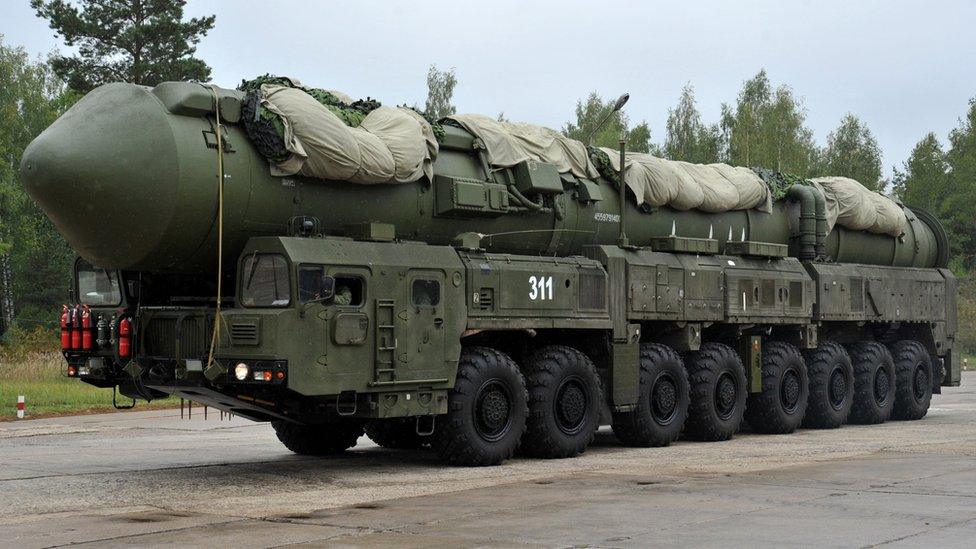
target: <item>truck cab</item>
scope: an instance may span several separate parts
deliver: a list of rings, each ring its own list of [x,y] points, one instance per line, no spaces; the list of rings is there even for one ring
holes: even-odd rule
[[[375,418],[444,413],[448,388],[453,386],[466,315],[463,307],[450,306],[463,303],[463,266],[454,248],[420,243],[361,241],[346,238],[252,237],[237,262],[234,300],[217,314],[215,308],[173,307],[139,307],[135,358],[148,389],[173,394],[255,419],[285,419],[340,415]],[[216,327],[216,336],[211,357],[210,339]],[[170,378],[156,374],[171,372]]]

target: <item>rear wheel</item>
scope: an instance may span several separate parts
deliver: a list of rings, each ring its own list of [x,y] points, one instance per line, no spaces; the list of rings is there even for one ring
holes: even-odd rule
[[[635,410],[628,412],[614,413],[612,427],[615,435],[623,444],[640,447],[667,446],[679,437],[688,414],[690,391],[687,372],[679,354],[666,345],[648,343],[641,345],[638,401]]]
[[[413,417],[395,418],[374,420],[366,424],[365,433],[375,443],[382,447],[392,449],[416,449],[429,444],[429,436],[422,436],[417,434],[417,419]]]
[[[850,423],[865,424],[875,424],[885,422],[891,415],[895,398],[895,388],[896,378],[892,357],[885,345],[875,342],[863,342],[851,346],[848,350],[854,370],[854,397],[849,418]]]
[[[933,372],[931,356],[920,342],[912,340],[902,340],[891,346],[890,351],[894,362],[896,383],[894,405],[891,418],[902,420],[916,420],[925,416],[931,402],[933,383]]]
[[[362,423],[354,420],[340,422],[314,425],[303,425],[286,421],[272,421],[271,423],[279,440],[292,452],[303,455],[332,455],[340,453],[355,446],[359,437],[363,435],[364,431]]]
[[[526,381],[529,397],[529,414],[520,449],[528,456],[547,458],[563,458],[575,456],[583,452],[593,439],[600,422],[600,409],[602,401],[602,391],[600,379],[592,362],[587,356],[572,347],[557,345],[544,347],[533,353],[525,361]]]
[[[807,408],[802,426],[812,428],[837,428],[847,421],[851,409],[854,393],[854,375],[850,357],[844,347],[834,342],[824,341],[815,349],[804,352],[808,372],[810,389]]]
[[[477,466],[497,465],[513,456],[524,432],[528,413],[525,381],[515,362],[506,354],[488,347],[471,347],[463,350],[459,362],[456,384],[449,394],[448,414],[438,419],[431,444],[443,460],[454,465]]]
[[[691,393],[687,420],[685,426],[685,433],[689,438],[706,441],[717,441],[730,439],[739,428],[743,418],[747,396],[745,371],[739,355],[729,346],[718,343],[706,343],[701,346],[700,350],[689,354],[686,361]]]
[[[797,348],[789,343],[773,341],[766,344],[762,353],[762,391],[749,395],[745,413],[745,419],[753,430],[763,433],[780,434],[790,433],[800,426],[806,411],[809,387],[806,365],[801,354]]]

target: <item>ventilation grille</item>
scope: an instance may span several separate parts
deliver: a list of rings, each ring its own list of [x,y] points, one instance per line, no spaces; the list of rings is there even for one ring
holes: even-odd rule
[[[478,304],[479,308],[483,310],[490,310],[494,308],[493,299],[493,293],[494,293],[492,288],[481,288],[478,295],[479,295]]]
[[[602,310],[606,309],[606,277],[602,271],[595,270],[590,272],[585,271],[581,271],[579,277],[579,308],[583,310]]]
[[[151,320],[146,324],[143,337],[145,354],[149,356],[174,358],[176,342],[176,319],[172,318],[157,318]]]
[[[253,346],[259,344],[258,328],[257,323],[249,322],[247,323],[233,323],[230,328],[231,332],[232,345],[244,345]]]
[[[863,312],[864,308],[863,279],[857,277],[853,277],[849,279],[850,287],[850,292],[851,312]]]
[[[177,319],[171,318],[153,318],[145,325],[143,339],[145,356],[177,359],[192,358],[198,358],[205,353],[212,325],[208,320],[204,328],[204,319],[197,317],[183,319],[178,329]]]

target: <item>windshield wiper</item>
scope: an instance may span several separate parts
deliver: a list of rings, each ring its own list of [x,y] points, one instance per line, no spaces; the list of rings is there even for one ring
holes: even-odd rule
[[[252,265],[247,278],[247,282],[244,289],[249,289],[256,271],[258,265],[258,261],[256,259],[257,251],[252,253],[251,262]]]

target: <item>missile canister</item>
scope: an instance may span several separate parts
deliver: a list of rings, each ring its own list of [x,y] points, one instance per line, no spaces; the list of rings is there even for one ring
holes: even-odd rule
[[[192,83],[165,83],[152,88],[128,84],[106,84],[89,93],[32,142],[22,158],[21,173],[27,190],[79,255],[101,268],[196,273],[216,268],[218,191],[218,163],[214,98],[211,88]],[[412,183],[362,185],[297,176],[277,177],[270,175],[268,162],[251,144],[241,123],[242,92],[220,89],[218,105],[224,132],[224,255],[229,262],[237,258],[249,237],[286,234],[297,218],[316,218],[319,233],[345,236],[350,226],[374,221],[394,226],[396,238],[438,244],[454,243],[460,235],[478,233],[481,247],[497,252],[566,256],[580,253],[584,245],[616,243],[621,215],[616,187],[599,177],[593,181],[562,177],[558,188],[525,188],[540,200],[520,205],[501,176],[519,180],[519,166],[498,175],[489,172],[473,135],[461,128],[445,125],[431,179],[424,176]],[[946,232],[930,214],[908,208],[906,232],[897,237],[835,227],[814,236],[814,212],[800,200],[778,200],[769,214],[752,209],[715,213],[662,207],[648,212],[629,202],[623,219],[630,244],[649,245],[654,238],[672,236],[717,240],[721,250],[728,241],[747,241],[789,245],[789,254],[802,257],[816,236],[817,255],[833,261],[883,265],[926,267],[945,266],[949,255]]]

